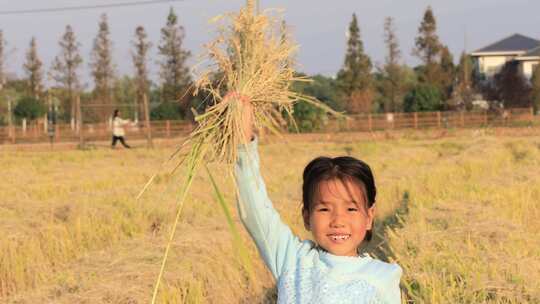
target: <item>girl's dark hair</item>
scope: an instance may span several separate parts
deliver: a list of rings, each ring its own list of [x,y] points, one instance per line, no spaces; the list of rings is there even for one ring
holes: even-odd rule
[[[334,179],[338,179],[343,182],[348,181],[353,181],[360,187],[364,195],[367,210],[375,204],[376,192],[376,188],[374,178],[370,167],[364,162],[352,157],[344,156],[335,158],[323,157],[319,157],[311,161],[304,170],[303,177],[303,212],[309,212],[319,191],[320,182]],[[370,241],[372,237],[372,231],[368,230],[363,241]]]
[[[113,113],[113,119],[117,117],[119,112],[119,109],[115,109]]]

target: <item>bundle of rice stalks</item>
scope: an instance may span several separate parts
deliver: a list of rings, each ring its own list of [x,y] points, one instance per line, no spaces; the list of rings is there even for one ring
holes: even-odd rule
[[[194,142],[203,141],[213,146],[208,152],[209,159],[232,164],[236,158],[236,147],[243,143],[242,122],[243,105],[249,101],[254,108],[254,122],[257,128],[263,128],[277,134],[285,124],[284,117],[292,118],[292,107],[295,102],[304,101],[323,108],[329,112],[333,111],[312,97],[303,95],[291,90],[291,83],[298,81],[311,81],[307,78],[296,76],[291,57],[299,47],[287,39],[286,31],[278,17],[272,17],[265,14],[254,15],[249,7],[236,14],[230,14],[215,18],[216,23],[225,20],[231,21],[220,26],[218,39],[207,45],[206,57],[212,64],[202,74],[196,84],[196,94],[201,90],[207,92],[210,106],[203,115],[195,115],[199,127],[190,135]]]
[[[168,161],[178,160],[172,173],[184,163],[186,167],[186,178],[179,201],[177,216],[170,235],[169,244],[166,249],[160,273],[154,292],[154,301],[163,272],[168,253],[182,210],[184,202],[194,177],[201,167],[210,162],[224,163],[228,165],[228,173],[232,178],[232,168],[237,156],[237,148],[243,144],[247,144],[243,126],[249,122],[244,121],[244,107],[248,106],[253,109],[253,123],[257,129],[266,129],[275,134],[286,124],[285,118],[292,118],[293,105],[297,102],[304,101],[319,107],[330,113],[338,114],[314,98],[291,91],[291,84],[297,81],[311,81],[307,78],[296,76],[291,57],[298,47],[288,39],[279,17],[272,16],[267,12],[263,14],[254,14],[252,1],[237,13],[232,13],[216,17],[213,21],[219,24],[217,38],[206,46],[206,52],[200,65],[206,64],[195,85],[195,94],[202,92],[208,96],[204,103],[207,107],[201,115],[194,109],[195,120],[199,124]],[[234,235],[235,247],[242,247],[239,235],[234,225],[227,206],[209,170],[207,170],[218,200],[227,217],[229,226]],[[246,264],[249,259],[240,249],[240,255]],[[144,188],[139,197],[151,182],[152,178]]]

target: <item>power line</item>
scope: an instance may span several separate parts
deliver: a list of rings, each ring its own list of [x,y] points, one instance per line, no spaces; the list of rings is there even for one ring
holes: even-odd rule
[[[98,5],[74,6],[68,7],[46,8],[38,9],[16,10],[4,11],[0,11],[0,15],[9,15],[32,14],[37,13],[60,12],[69,11],[86,10],[106,8],[110,8],[127,7],[148,5],[168,3],[171,2],[179,2],[184,0],[154,0],[150,1],[128,2],[110,4]]]

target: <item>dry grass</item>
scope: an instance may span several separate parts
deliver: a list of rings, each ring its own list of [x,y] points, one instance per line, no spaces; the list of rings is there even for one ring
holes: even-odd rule
[[[409,194],[409,213],[403,217],[404,227],[395,231],[389,239],[396,256],[406,273],[404,282],[410,297],[416,303],[540,303],[540,242],[537,236],[540,231],[539,217],[540,187],[540,171],[536,169],[540,164],[540,141],[534,138],[511,139],[506,138],[481,137],[473,141],[469,140],[442,141],[437,145],[428,147],[440,157],[434,166],[417,168],[414,179],[403,180],[403,187]]]
[[[389,238],[391,253],[405,269],[403,284],[414,303],[539,303],[540,245],[535,236],[539,231],[538,210],[540,175],[536,169],[540,162],[540,141],[534,138],[495,137],[472,131],[456,138],[432,140],[393,139],[377,142],[367,140],[357,141],[345,134],[332,141],[307,142],[296,136],[289,137],[291,144],[269,143],[261,146],[263,171],[270,194],[283,219],[300,235],[307,236],[302,227],[300,213],[300,180],[303,167],[315,156],[351,154],[365,160],[373,166],[380,191],[378,225],[391,225],[394,229]],[[173,218],[179,182],[164,174],[158,175],[154,187],[137,203],[133,198],[158,164],[158,160],[170,155],[171,149],[116,151],[98,149],[93,151],[33,152],[2,152],[0,169],[6,177],[0,185],[0,263],[0,302],[15,303],[146,303],[150,301],[153,285]],[[233,248],[233,240],[220,207],[213,197],[208,178],[204,174],[196,176],[179,227],[180,232],[174,240],[158,303],[261,303],[267,294],[271,297],[273,283],[244,231],[241,236],[249,246],[249,254],[254,261],[257,283],[249,282]],[[404,196],[408,202],[407,209],[400,209],[402,224],[394,222],[394,210],[403,206]],[[234,192],[225,191],[225,199],[235,215]],[[225,189],[232,187],[225,175],[217,174],[218,183]],[[211,166],[214,172],[220,172],[220,167]]]

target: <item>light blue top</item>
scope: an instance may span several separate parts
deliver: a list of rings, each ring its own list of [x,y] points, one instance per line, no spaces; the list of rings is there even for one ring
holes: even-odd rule
[[[265,185],[259,170],[259,158],[257,150],[257,139],[240,149],[235,171],[235,176],[239,191],[238,203],[241,219],[254,241],[263,259],[277,281],[278,293],[278,303],[322,303],[326,304],[367,303],[374,304],[379,303],[396,304],[400,303],[400,294],[399,283],[402,271],[398,265],[381,262],[368,256],[352,257],[336,256],[316,248],[315,244],[309,240],[302,241],[292,233],[289,227],[282,222],[279,215],[273,206],[267,194]]]

